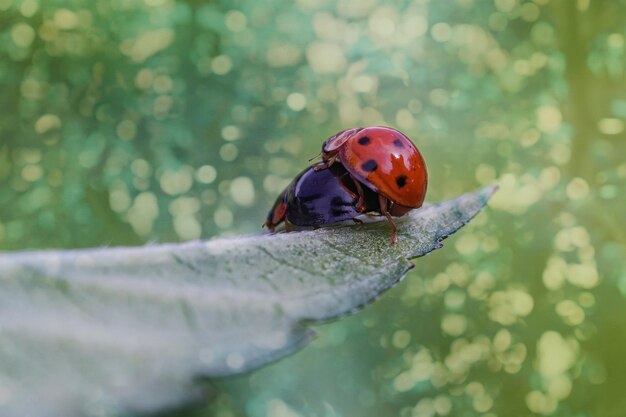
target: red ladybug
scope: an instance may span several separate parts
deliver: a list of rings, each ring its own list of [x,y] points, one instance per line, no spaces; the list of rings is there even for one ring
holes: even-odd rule
[[[342,164],[352,177],[356,185],[359,197],[357,207],[361,212],[365,211],[365,193],[360,184],[364,185],[377,193],[379,197],[380,212],[386,216],[392,228],[392,243],[397,243],[396,228],[391,216],[400,217],[412,209],[422,207],[427,187],[427,170],[422,156],[410,139],[397,130],[387,127],[376,126],[374,127],[348,129],[338,133],[326,140],[322,147],[322,158],[325,163],[314,168],[318,170],[328,168],[338,161]]]

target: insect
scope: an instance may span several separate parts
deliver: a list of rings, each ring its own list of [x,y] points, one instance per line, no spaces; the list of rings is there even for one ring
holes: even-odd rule
[[[321,155],[324,163],[314,166],[315,171],[334,167],[339,162],[348,172],[356,187],[358,198],[356,208],[362,213],[366,208],[366,188],[378,193],[378,204],[380,213],[386,216],[392,229],[392,243],[397,243],[396,227],[392,219],[403,215],[412,209],[422,207],[427,187],[427,171],[422,155],[410,139],[397,130],[388,127],[377,126],[373,127],[347,129],[332,136],[323,143]]]
[[[288,231],[291,224],[298,226],[311,227],[318,227],[352,219],[358,222],[355,218],[363,212],[378,212],[378,196],[372,190],[364,190],[362,208],[357,210],[356,205],[360,197],[355,184],[349,174],[341,164],[336,164],[327,169],[319,170],[315,168],[325,164],[322,162],[301,172],[286,188],[278,197],[273,207],[269,212],[264,225],[273,232],[278,225],[284,221]]]

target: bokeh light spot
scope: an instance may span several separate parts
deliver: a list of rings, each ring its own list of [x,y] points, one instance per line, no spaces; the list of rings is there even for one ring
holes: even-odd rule
[[[433,25],[431,29],[431,34],[434,40],[441,42],[445,42],[449,41],[452,37],[452,30],[449,24],[442,22],[440,22]]]
[[[292,93],[287,96],[287,104],[289,108],[295,111],[299,111],[303,110],[306,106],[307,101],[305,96],[303,94],[299,93]]]
[[[620,119],[614,118],[606,118],[600,120],[598,124],[598,130],[602,133],[608,135],[616,135],[622,133],[624,130],[624,121]]]
[[[185,193],[190,189],[193,183],[193,179],[191,169],[187,167],[176,170],[165,170],[160,177],[159,181],[161,188],[166,194],[173,195]]]
[[[78,18],[77,14],[70,10],[66,9],[60,9],[55,12],[53,22],[59,29],[68,30],[75,28],[78,24]]]
[[[230,182],[230,195],[235,203],[241,206],[249,206],[253,204],[255,199],[255,192],[254,185],[251,179],[247,177],[242,176],[234,179]]]
[[[219,55],[214,58],[211,62],[211,68],[214,73],[220,75],[224,75],[230,72],[233,66],[232,60],[229,56],[225,55]]]
[[[308,47],[306,53],[307,59],[309,63],[314,71],[321,74],[330,73],[339,73],[343,71],[347,65],[345,56],[341,48],[335,44],[323,42],[312,42]]]
[[[234,219],[233,214],[230,210],[224,207],[220,207],[215,211],[214,216],[214,221],[217,226],[222,229],[228,229],[232,224]]]
[[[234,161],[237,157],[239,153],[237,146],[231,143],[226,143],[220,147],[219,152],[220,157],[225,161],[228,162]]]
[[[226,27],[233,32],[240,32],[246,29],[247,23],[247,19],[245,15],[241,11],[235,10],[231,10],[226,13],[225,20]]]
[[[120,44],[120,49],[122,53],[128,56],[136,62],[140,63],[162,50],[170,46],[176,36],[173,30],[169,28],[164,28],[162,29],[144,31],[134,38],[125,40]]]
[[[541,107],[537,109],[537,126],[540,131],[547,133],[555,133],[559,128],[561,124],[562,120],[562,115],[560,111],[557,107],[547,105]]]
[[[24,48],[29,47],[35,38],[35,32],[32,27],[25,23],[18,23],[13,26],[11,30],[11,37],[13,41],[16,45]]]
[[[573,178],[569,183],[566,188],[567,195],[570,199],[575,200],[579,200],[586,197],[589,192],[589,185],[584,179],[580,178]]]
[[[195,177],[197,181],[206,184],[210,184],[214,182],[217,177],[217,170],[213,166],[209,165],[203,165],[197,169]]]
[[[59,129],[61,126],[61,120],[58,116],[51,114],[47,114],[40,117],[36,122],[34,127],[36,132],[42,134],[54,129]]]
[[[241,133],[239,128],[236,126],[230,125],[226,125],[228,126],[223,127],[221,131],[221,134],[224,139],[228,141],[233,141],[237,140],[241,137]]]
[[[407,347],[409,344],[411,340],[411,336],[409,332],[405,330],[399,330],[393,333],[392,342],[393,346],[399,349],[403,349]]]

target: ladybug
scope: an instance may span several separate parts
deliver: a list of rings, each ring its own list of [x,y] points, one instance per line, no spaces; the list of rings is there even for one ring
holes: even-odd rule
[[[359,198],[357,187],[349,174],[341,164],[336,164],[325,170],[324,162],[318,164],[310,167],[300,173],[295,178],[278,197],[273,207],[269,212],[264,226],[273,231],[278,225],[284,221],[288,231],[291,224],[304,227],[318,227],[348,220],[360,221],[354,218],[365,212],[378,212],[378,196],[372,190],[364,190],[362,209],[356,209]]]
[[[392,228],[392,243],[397,243],[396,227],[392,219],[403,215],[412,209],[422,207],[427,187],[427,171],[422,155],[410,139],[396,129],[380,126],[347,129],[332,136],[323,143],[321,155],[323,163],[315,167],[316,171],[333,167],[339,162],[347,171],[355,184],[359,198],[355,207],[362,212],[366,209],[366,188],[378,194],[380,213],[386,216]]]

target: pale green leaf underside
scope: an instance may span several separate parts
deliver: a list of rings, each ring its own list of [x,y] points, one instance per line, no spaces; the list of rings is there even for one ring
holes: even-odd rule
[[[251,369],[290,353],[310,341],[311,334],[304,322],[333,319],[365,305],[400,280],[412,265],[407,259],[421,256],[441,246],[440,241],[460,228],[481,210],[495,190],[494,186],[439,204],[425,206],[398,221],[398,245],[389,245],[390,232],[386,222],[357,226],[329,228],[311,231],[130,248],[105,248],[88,250],[27,252],[0,254],[0,416],[52,416],[107,415],[123,409],[152,410],[178,403],[190,395],[193,377],[229,375]]]

